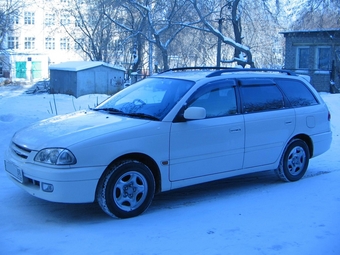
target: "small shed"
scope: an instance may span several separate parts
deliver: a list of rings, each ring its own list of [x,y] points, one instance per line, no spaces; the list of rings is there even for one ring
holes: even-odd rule
[[[50,71],[50,93],[55,94],[68,94],[77,97],[88,94],[106,94],[110,95],[117,92],[123,88],[125,69],[102,62],[98,61],[71,61],[58,64],[50,65],[49,69]]]
[[[339,92],[340,86],[340,29],[329,29],[327,30],[316,30],[292,31],[282,32],[286,40],[285,61],[285,69],[293,70],[300,74],[305,74],[310,76],[312,85],[319,91],[330,92]]]

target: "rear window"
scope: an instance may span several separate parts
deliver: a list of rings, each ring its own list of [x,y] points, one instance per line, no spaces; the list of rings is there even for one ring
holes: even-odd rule
[[[275,110],[284,108],[284,101],[283,96],[279,89],[274,85],[265,85],[263,86],[247,86],[241,87],[241,91],[243,100],[243,109],[244,113],[250,113],[266,111]]]
[[[292,107],[301,107],[315,105],[319,103],[313,94],[306,85],[302,82],[297,80],[285,79],[277,79],[276,82],[277,84],[282,90],[288,99]]]

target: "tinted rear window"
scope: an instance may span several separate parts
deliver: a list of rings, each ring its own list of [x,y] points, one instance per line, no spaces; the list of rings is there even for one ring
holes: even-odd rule
[[[243,109],[244,113],[249,113],[265,111],[275,110],[284,108],[284,101],[283,96],[279,89],[274,85],[265,85],[263,86],[247,86],[241,87],[242,96],[243,100]]]
[[[319,104],[317,100],[307,86],[302,82],[297,80],[285,79],[277,79],[276,81],[279,87],[281,88],[291,104],[292,107],[301,107]]]

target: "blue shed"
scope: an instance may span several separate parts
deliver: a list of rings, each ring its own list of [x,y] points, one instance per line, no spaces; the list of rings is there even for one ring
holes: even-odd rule
[[[50,65],[49,69],[50,71],[50,93],[55,94],[68,94],[77,97],[88,94],[106,94],[110,95],[117,92],[123,88],[125,69],[102,62],[98,61],[71,61],[58,64]]]

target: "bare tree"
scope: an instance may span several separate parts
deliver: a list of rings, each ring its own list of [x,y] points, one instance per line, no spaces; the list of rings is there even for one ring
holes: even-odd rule
[[[101,0],[97,1],[90,1],[93,7],[88,8],[86,13],[77,5],[70,11],[80,24],[77,34],[74,30],[68,30],[70,35],[91,60],[110,60],[115,62],[119,52],[125,56],[125,63],[131,66],[132,71],[138,70],[148,62],[151,74],[151,62],[154,61],[165,69],[176,66],[190,65],[194,64],[199,65],[229,64],[233,63],[244,66],[254,67],[255,65],[280,66],[280,59],[274,56],[281,54],[273,54],[273,41],[280,46],[277,38],[279,29],[277,18],[278,8],[274,9],[270,6],[270,0],[253,1],[247,0],[226,0],[222,2],[218,0],[205,1],[201,0],[171,0],[167,1],[145,0],[141,1],[131,0]],[[274,7],[278,7],[278,0],[274,0]],[[83,34],[83,41],[79,40],[79,34]],[[217,61],[213,58],[217,55]],[[111,57],[109,53],[111,48]],[[182,33],[185,28],[186,32]]]
[[[305,0],[304,3],[296,7],[295,10],[298,13],[295,18],[296,19],[293,23],[291,27],[292,30],[310,30],[321,29],[340,28],[340,1],[336,0]]]
[[[123,20],[118,20],[107,14],[106,14],[114,23],[127,31],[129,31],[131,35],[136,37],[141,36],[147,41],[157,47],[156,56],[159,52],[161,57],[158,62],[163,64],[163,69],[169,69],[169,49],[171,44],[179,34],[185,27],[183,23],[187,17],[186,12],[189,7],[188,2],[176,0],[168,1],[151,1],[147,0],[142,2],[132,0],[122,1],[122,6],[127,14]],[[137,13],[140,18],[135,18]],[[135,22],[137,20],[140,22]]]
[[[125,64],[127,65],[127,69],[132,72],[136,72],[142,64],[142,61],[144,57],[145,40],[142,35],[145,30],[147,26],[146,19],[145,15],[141,15],[141,12],[129,1],[121,1],[117,4],[113,1],[108,1],[108,8],[105,8],[103,13],[107,19],[117,27],[120,31],[119,36],[119,43],[120,47],[124,53],[125,57]]]
[[[2,51],[8,48],[4,44],[4,42],[8,34],[14,31],[14,26],[18,21],[19,16],[20,12],[19,12],[22,7],[23,9],[24,4],[22,1],[18,1],[4,0],[0,2],[0,50]]]
[[[220,63],[229,64],[235,64],[243,66],[249,65],[250,67],[259,66],[280,66],[282,62],[282,58],[277,48],[281,47],[281,43],[278,42],[280,25],[279,18],[281,11],[281,6],[279,0],[262,0],[258,1],[242,0],[211,1],[207,2],[196,0],[191,0],[194,6],[200,19],[205,26],[204,29],[212,33],[217,40],[217,46],[216,63],[218,67]]]
[[[241,33],[242,43],[249,46],[252,53],[255,66],[259,67],[278,68],[282,68],[284,59],[283,58],[284,39],[279,32],[286,29],[287,20],[284,15],[283,6],[277,1],[262,0],[260,1],[251,1],[243,1],[239,7],[239,11],[242,19],[242,28]]]
[[[7,42],[8,36],[12,34],[15,30],[19,20],[20,11],[25,5],[24,1],[16,0],[18,1],[10,0],[4,0],[0,2],[0,60],[2,67],[7,71],[2,73],[5,77],[9,77],[9,73],[11,68],[11,64],[8,57],[8,50],[16,45],[9,45]]]
[[[85,54],[89,60],[94,61],[112,62],[114,57],[114,41],[116,30],[114,25],[104,14],[107,6],[105,1],[98,1],[86,0],[80,1],[74,0],[72,6],[68,9],[61,10],[61,15],[68,15],[73,19],[65,20],[61,19],[60,24],[75,43],[77,48]]]
[[[236,36],[237,34],[236,40],[226,36],[214,25],[212,21],[216,21],[222,18],[217,15],[220,14],[221,16],[221,11],[218,12],[216,6],[220,6],[222,8],[218,3],[213,3],[213,1],[208,2],[195,0],[190,0],[199,18],[198,20],[204,24],[204,28],[195,27],[193,28],[199,29],[203,29],[211,33],[223,43],[233,47],[235,49],[235,53],[233,58],[228,60],[224,60],[221,62],[228,63],[236,62],[242,66],[249,65],[254,68],[254,63],[252,58],[252,54],[249,47],[244,45],[237,41],[242,41],[241,32],[240,16],[238,16],[236,11],[240,0],[230,1],[230,5],[235,4],[235,10],[232,14],[233,21],[233,25]]]

